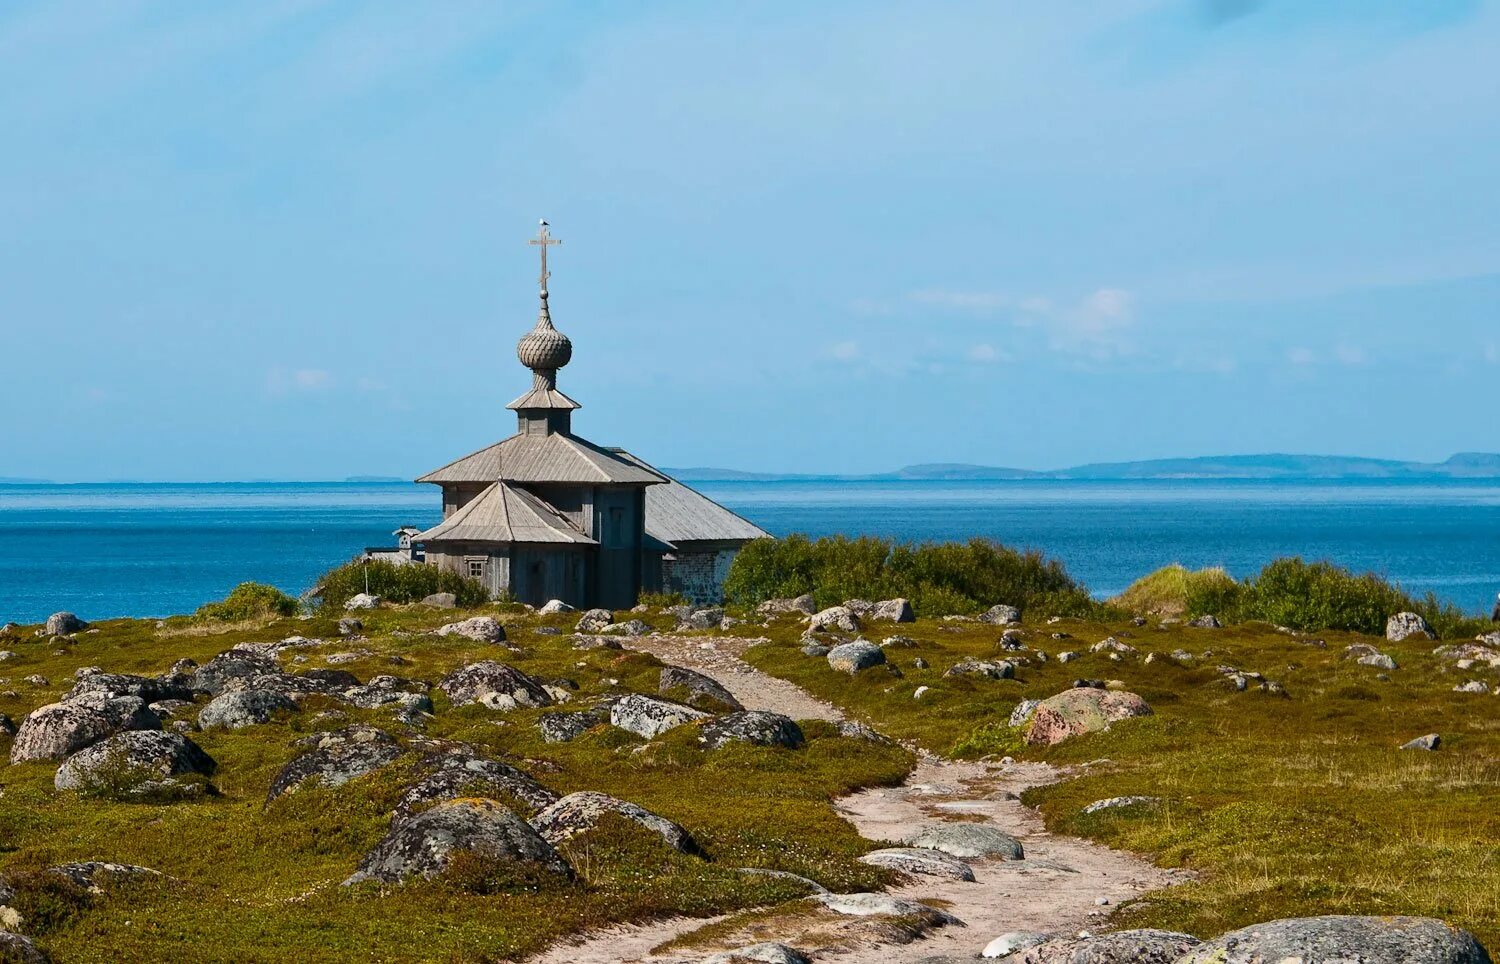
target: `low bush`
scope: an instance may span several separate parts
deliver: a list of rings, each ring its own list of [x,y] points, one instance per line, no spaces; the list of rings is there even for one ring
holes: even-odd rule
[[[453,594],[459,607],[468,609],[490,601],[489,592],[482,583],[452,571],[425,564],[398,564],[378,560],[372,561],[354,560],[324,574],[319,581],[318,595],[325,606],[340,608],[353,596],[366,592],[393,603],[415,603],[434,593],[447,592]]]
[[[1173,617],[1210,612],[1218,614],[1229,609],[1242,587],[1224,568],[1216,567],[1192,571],[1175,562],[1138,579],[1110,602],[1126,611],[1142,615]]]
[[[223,601],[205,604],[197,610],[194,618],[200,621],[227,622],[239,622],[286,617],[296,614],[298,602],[275,587],[253,582],[244,582],[237,585]]]
[[[795,534],[787,538],[758,540],[745,546],[737,556],[724,585],[726,598],[735,605],[752,606],[765,600],[811,593],[819,606],[835,605],[850,598],[876,599],[906,597],[919,615],[927,617],[976,613],[1001,602],[1038,615],[1084,615],[1097,609],[1084,587],[1070,577],[1061,563],[1033,550],[1018,551],[990,540],[975,539],[965,543],[897,543],[872,537],[811,539]]]

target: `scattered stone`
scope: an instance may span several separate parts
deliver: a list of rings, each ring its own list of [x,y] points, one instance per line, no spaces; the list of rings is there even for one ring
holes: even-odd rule
[[[971,882],[975,879],[972,869],[963,861],[945,852],[933,849],[913,847],[909,848],[890,848],[873,851],[858,858],[861,863],[896,870],[908,874],[940,877]]]
[[[844,606],[834,606],[823,610],[810,617],[809,630],[815,632],[820,631],[835,630],[851,633],[861,630],[861,622],[854,612]]]
[[[886,662],[885,652],[878,646],[865,640],[856,640],[831,648],[826,656],[829,665],[833,670],[853,675],[863,670]]]
[[[393,707],[397,709],[397,719],[408,722],[422,714],[431,714],[434,708],[431,700],[425,691],[430,684],[391,675],[380,675],[372,678],[362,686],[349,687],[337,695],[338,699],[352,706],[367,709]]]
[[[1372,917],[1333,915],[1277,920],[1235,930],[1201,944],[1181,958],[1180,964],[1260,964],[1264,962],[1304,961],[1313,964],[1344,962],[1363,964],[1489,964],[1490,958],[1472,934],[1436,919],[1404,916]]]
[[[83,631],[88,628],[88,624],[73,613],[64,611],[55,613],[48,617],[42,630],[39,634],[51,637],[56,636],[66,636]]]
[[[734,950],[714,954],[705,959],[704,964],[811,964],[811,960],[799,951],[785,944],[776,942],[763,942]]]
[[[145,879],[160,879],[166,877],[158,871],[143,866],[102,861],[79,861],[48,867],[46,872],[66,878],[76,886],[95,895],[102,894],[107,886]],[[10,960],[0,955],[0,960]]]
[[[658,691],[661,695],[673,698],[696,708],[712,711],[743,711],[743,706],[731,693],[715,680],[701,673],[680,666],[666,666],[661,670]]]
[[[572,638],[572,648],[579,651],[608,650],[623,650],[622,645],[617,639],[602,635],[585,635],[575,634]]]
[[[865,724],[853,721],[844,720],[837,723],[839,734],[842,738],[858,739],[876,743],[891,743],[889,739]]]
[[[345,602],[345,609],[351,611],[376,609],[380,602],[380,596],[365,593],[358,593]]]
[[[1400,746],[1401,750],[1421,750],[1434,751],[1440,746],[1441,738],[1438,733],[1431,733],[1414,739]]]
[[[355,635],[361,632],[364,628],[362,621],[355,617],[345,617],[338,620],[337,629],[340,635],[347,636]]]
[[[126,696],[138,697],[149,703],[161,700],[192,700],[193,690],[184,678],[174,676],[165,680],[125,674],[94,672],[79,677],[73,688],[63,699],[70,700],[92,693],[112,698]]]
[[[833,648],[814,640],[806,643],[801,649],[802,654],[811,657],[825,657]]]
[[[789,749],[798,749],[805,744],[804,734],[794,721],[783,715],[766,711],[742,711],[732,713],[710,721],[701,730],[699,740],[711,749],[716,749],[729,742],[743,742],[763,746],[777,746]]]
[[[1013,606],[1000,604],[992,607],[977,617],[979,621],[995,625],[1014,625],[1021,623],[1021,614],[1019,609]]]
[[[709,718],[709,714],[689,706],[638,694],[630,694],[615,701],[610,709],[610,721],[612,725],[650,740],[673,728]]]
[[[29,938],[17,933],[0,930],[0,959],[11,964],[50,964],[51,958]]]
[[[591,729],[609,722],[610,714],[607,705],[586,710],[567,712],[556,712],[544,714],[538,719],[537,725],[544,740],[549,743],[569,742]]]
[[[1187,623],[1188,627],[1208,629],[1218,629],[1222,628],[1222,624],[1216,616],[1210,614],[1206,614],[1192,620]]]
[[[1196,659],[1192,654],[1182,649],[1176,649],[1171,654],[1171,658],[1179,662],[1188,662]]]
[[[431,608],[446,609],[456,608],[457,604],[456,595],[449,592],[439,592],[428,595],[420,601],[420,605]]]
[[[197,744],[179,734],[156,731],[128,731],[117,734],[74,753],[64,761],[55,774],[54,785],[57,790],[105,789],[131,797],[152,797],[168,794],[196,794],[202,792],[203,783],[193,781],[180,781],[173,778],[190,774],[206,777],[212,775],[217,764]]]
[[[982,958],[1003,958],[1018,951],[1037,946],[1051,939],[1051,935],[1045,933],[1020,931],[1002,934],[989,943],[981,952]]]
[[[1021,700],[1013,710],[1007,724],[1013,728],[1025,725],[1031,718],[1041,701],[1036,699],[1027,698]]]
[[[904,598],[895,598],[877,602],[872,607],[869,613],[869,619],[876,621],[884,621],[900,623],[908,623],[916,621],[914,612],[908,600]]]
[[[520,817],[492,800],[462,799],[441,803],[429,809],[393,821],[390,831],[362,860],[356,873],[344,881],[345,886],[371,880],[397,883],[413,876],[431,878],[446,870],[455,852],[470,851],[503,862],[535,865],[547,871],[571,878],[573,871],[550,844]]]
[[[608,610],[600,608],[596,608],[585,611],[574,627],[577,632],[585,634],[595,634],[614,621],[612,613]]]
[[[218,695],[224,691],[231,679],[247,679],[280,673],[280,665],[275,658],[243,649],[232,649],[216,656],[207,663],[194,669],[189,685],[193,691]]]
[[[636,805],[599,792],[585,791],[567,795],[532,817],[531,825],[543,839],[555,846],[594,828],[605,814],[615,814],[624,817],[657,834],[672,848],[683,853],[697,853],[697,844],[686,830],[675,823]]]
[[[692,609],[680,615],[677,624],[678,630],[710,630],[720,628],[725,617],[722,608],[716,607]]]
[[[650,625],[637,617],[624,622],[611,623],[602,628],[601,634],[608,636],[616,636],[637,637],[646,635],[652,631]]]
[[[36,674],[25,676],[22,681],[39,688],[50,687],[50,679],[44,675]]]
[[[1201,945],[1199,940],[1191,935],[1150,929],[1120,931],[1106,934],[1054,939],[1027,947],[1005,958],[1006,964],[1175,964],[1183,954]]]
[[[479,642],[498,643],[506,640],[505,628],[492,616],[477,616],[462,621],[446,624],[437,630],[438,636],[456,635]]]
[[[336,787],[390,764],[403,755],[404,751],[393,736],[377,728],[362,724],[355,724],[338,730],[315,734],[297,742],[308,751],[290,760],[273,778],[266,800],[267,804],[295,790],[309,779],[322,787]]]
[[[1093,645],[1090,649],[1090,653],[1109,652],[1124,654],[1137,654],[1137,649],[1111,636]]]
[[[953,915],[928,905],[882,893],[867,893],[821,894],[813,898],[829,910],[845,916],[884,916],[913,918],[929,926],[939,926],[947,924],[963,924]]]
[[[924,658],[919,656],[914,658],[912,664],[914,668],[924,670],[929,668],[929,662]]]
[[[556,803],[560,797],[529,775],[509,764],[485,757],[477,748],[464,744],[437,747],[419,762],[416,769],[422,775],[404,791],[395,808],[398,819],[434,803],[474,797],[515,801],[534,812]]]
[[[783,598],[766,600],[756,608],[757,615],[768,616],[796,613],[811,615],[816,612],[816,607],[811,594],[805,594],[792,599]]]
[[[1074,688],[1044,700],[1037,706],[1027,733],[1027,741],[1034,745],[1052,745],[1070,737],[1108,729],[1112,723],[1134,717],[1150,715],[1151,709],[1142,698],[1133,693],[1084,688]]]
[[[268,690],[236,690],[220,694],[203,707],[198,716],[198,725],[204,729],[216,728],[238,729],[270,722],[277,712],[298,712],[298,707],[295,701],[282,693]]]
[[[1393,657],[1385,654],[1361,655],[1357,660],[1359,664],[1385,670],[1394,670],[1399,667]]]
[[[1478,680],[1470,680],[1453,687],[1453,692],[1473,694],[1484,694],[1489,692],[1489,687],[1485,682]]]
[[[1065,651],[1057,655],[1058,663],[1066,663],[1075,660],[1081,655],[1073,651]]]
[[[995,680],[1013,679],[1015,675],[1015,665],[1008,661],[984,661],[971,657],[966,658],[950,667],[943,675],[947,677],[977,676]]]
[[[1146,807],[1153,807],[1161,804],[1161,798],[1153,796],[1135,795],[1129,795],[1102,799],[1086,805],[1081,812],[1086,815],[1108,810],[1120,809],[1139,806]]]
[[[1024,850],[1021,843],[1011,835],[987,824],[960,822],[930,824],[904,841],[910,847],[930,849],[961,858],[976,858],[997,857],[1007,860],[1024,860]]]
[[[14,736],[17,731],[17,727],[13,720],[6,714],[0,713],[0,733],[9,736]]]
[[[1419,636],[1431,640],[1437,638],[1429,623],[1421,615],[1411,612],[1401,612],[1389,617],[1386,626],[1386,639],[1392,641],[1401,641],[1413,636]]]
[[[114,697],[99,693],[90,694],[42,706],[27,715],[15,733],[10,752],[10,762],[15,763],[42,760],[60,760],[101,740],[121,732],[160,729],[160,719],[148,709],[144,700],[134,696]]]
[[[452,672],[441,681],[439,686],[456,707],[477,703],[494,710],[507,711],[522,707],[538,707],[551,705],[553,700],[540,681],[515,668],[499,662],[486,660],[466,665]]]

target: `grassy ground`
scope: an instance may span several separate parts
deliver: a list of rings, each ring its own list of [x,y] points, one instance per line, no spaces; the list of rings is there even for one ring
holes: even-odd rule
[[[364,720],[401,734],[387,713],[358,711],[312,697],[301,713],[264,726],[192,737],[219,762],[214,798],[167,805],[112,802],[53,790],[53,764],[24,764],[0,770],[0,874],[28,884],[16,901],[28,932],[60,960],[499,960],[537,948],[560,935],[609,922],[678,913],[706,915],[799,897],[805,890],[792,882],[734,872],[736,866],[791,870],[836,889],[878,887],[883,873],[854,861],[871,847],[831,810],[829,799],[858,786],[898,782],[909,768],[910,756],[898,748],[838,737],[827,724],[808,725],[809,744],[798,752],[735,745],[705,753],[687,732],[668,734],[643,753],[632,752],[645,743],[619,731],[588,735],[570,744],[546,745],[532,725],[539,710],[501,714],[475,707],[452,709],[436,689],[437,713],[425,735],[470,741],[519,766],[559,793],[597,789],[640,804],[689,828],[708,858],[683,857],[625,826],[610,826],[572,842],[565,851],[583,879],[576,884],[516,885],[482,894],[463,876],[393,888],[337,886],[384,831],[401,784],[402,764],[334,790],[302,790],[266,808],[262,805],[273,774],[297,752],[290,744],[302,734]],[[539,636],[533,630],[549,621],[498,612],[523,654],[422,632],[464,615],[409,609],[364,615],[369,639],[305,651],[308,662],[288,669],[322,667],[327,653],[365,648],[372,654],[344,667],[364,679],[384,672],[436,681],[452,669],[475,659],[496,658],[544,678],[575,680],[578,698],[625,690],[655,692],[660,663],[645,654],[572,650],[565,636]],[[203,662],[238,642],[279,640],[289,635],[336,638],[333,618],[283,620],[210,633],[188,622],[111,621],[62,648],[26,635],[0,642],[18,656],[0,666],[8,680],[0,711],[16,719],[69,689],[76,668],[95,664],[111,672],[160,673],[184,655]],[[175,880],[136,885],[94,898],[34,875],[38,869],[70,860],[106,860],[152,866]],[[21,681],[33,673],[50,678],[47,687]]]
[[[1259,625],[1213,630],[1067,621],[1027,627],[1027,644],[1055,655],[1067,649],[1086,654],[1077,660],[1024,666],[1013,681],[942,677],[943,671],[964,656],[1000,657],[997,627],[926,621],[868,632],[873,639],[899,630],[917,645],[886,650],[901,676],[876,668],[852,679],[799,652],[798,626],[784,618],[769,631],[773,642],[750,649],[746,659],[845,708],[888,733],[940,752],[970,756],[1005,754],[1066,764],[1105,761],[1080,770],[1077,778],[1031,793],[1053,831],[1079,834],[1202,872],[1199,881],[1121,908],[1115,924],[1178,928],[1205,936],[1266,919],[1322,913],[1418,914],[1443,918],[1472,930],[1491,948],[1500,943],[1500,698],[1456,693],[1451,688],[1468,677],[1496,681],[1494,671],[1460,673],[1433,657],[1429,640],[1393,643],[1337,633],[1298,638]],[[1024,747],[1005,721],[1019,699],[1051,696],[1081,677],[1121,681],[1151,704],[1156,714],[1045,749]],[[1221,664],[1261,673],[1285,686],[1288,696],[1232,691],[1216,668]],[[1370,641],[1399,660],[1400,668],[1387,674],[1342,658],[1346,644]],[[1084,815],[1079,810],[1096,799],[1130,794],[1159,796],[1165,804]],[[1111,633],[1140,651],[1117,662],[1087,648]],[[1397,750],[1399,744],[1430,731],[1442,734],[1443,747],[1435,753]],[[1180,647],[1201,658],[1144,662],[1146,653],[1168,654]]]

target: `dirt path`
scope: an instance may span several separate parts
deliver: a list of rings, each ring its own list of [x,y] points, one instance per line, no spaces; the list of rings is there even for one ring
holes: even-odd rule
[[[813,949],[818,963],[879,960],[884,964],[904,964],[937,958],[972,959],[994,938],[1008,931],[1034,930],[1062,934],[1099,926],[1114,903],[1181,881],[1182,877],[1155,867],[1140,858],[1075,838],[1052,836],[1045,831],[1039,814],[1016,799],[1023,790],[1062,779],[1067,773],[1044,763],[996,764],[946,760],[926,754],[901,786],[867,790],[835,801],[835,805],[865,838],[897,842],[930,825],[956,821],[989,823],[1020,839],[1027,855],[1023,861],[973,860],[974,883],[918,876],[888,892],[896,896],[924,902],[934,901],[968,925],[942,927],[907,945],[882,942],[879,929],[870,929],[867,939],[845,930],[835,946]],[[717,680],[749,709],[775,710],[797,719],[841,720],[844,714],[795,685],[755,669],[738,657],[753,641],[729,638],[643,637],[628,644],[672,663],[695,669]],[[650,949],[710,922],[681,918],[595,933],[579,944],[560,945],[532,960],[534,964],[683,964],[702,960],[708,953],[652,955]],[[755,934],[742,942],[782,938],[796,947],[798,934]]]

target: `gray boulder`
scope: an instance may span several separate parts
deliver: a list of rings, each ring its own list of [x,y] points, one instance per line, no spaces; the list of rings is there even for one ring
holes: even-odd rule
[[[344,881],[345,886],[371,880],[396,883],[412,877],[433,878],[447,869],[455,852],[474,852],[498,861],[530,865],[570,878],[573,872],[557,851],[520,817],[492,800],[463,799],[445,802],[402,819],[394,819],[387,835],[365,856],[355,874]]]
[[[863,670],[886,662],[885,653],[880,647],[866,640],[856,640],[832,648],[827,654],[827,660],[830,667],[837,671],[853,675]]]
[[[1045,943],[1052,938],[1052,935],[1040,932],[1016,931],[1003,934],[991,941],[981,952],[981,958],[1005,958],[1016,952]]]
[[[613,622],[613,614],[608,610],[600,608],[587,610],[580,618],[575,627],[577,632],[585,634],[597,634],[606,626]]]
[[[904,598],[895,598],[881,601],[874,604],[869,614],[870,620],[903,623],[915,622],[914,612],[908,600]]]
[[[816,613],[816,607],[811,594],[805,594],[792,599],[783,598],[766,600],[759,605],[756,610],[757,614],[763,616],[771,616],[798,613],[809,615]]]
[[[967,863],[947,853],[935,849],[917,848],[888,848],[870,852],[858,858],[860,862],[909,874],[939,877],[971,882],[975,880],[973,872]]]
[[[1441,738],[1439,734],[1433,733],[1418,737],[1402,745],[1399,749],[1406,750],[1423,750],[1432,751],[1438,749],[1441,742]]]
[[[1012,625],[1021,623],[1021,614],[1019,609],[1013,606],[1001,604],[993,606],[988,610],[977,617],[979,621],[996,625]]]
[[[559,599],[551,599],[537,610],[538,614],[543,615],[551,615],[565,613],[574,611],[574,607],[566,603]]]
[[[337,629],[340,635],[347,636],[355,635],[363,631],[364,627],[362,621],[355,617],[345,617],[338,620]]]
[[[555,712],[543,714],[538,720],[537,725],[545,742],[552,743],[569,742],[592,728],[610,722],[610,709],[606,705],[585,710],[564,712]]]
[[[1391,641],[1401,641],[1413,636],[1419,636],[1430,640],[1437,638],[1429,623],[1421,615],[1411,612],[1402,612],[1389,616],[1386,627],[1386,638]]]
[[[458,744],[439,748],[423,757],[415,769],[421,775],[408,786],[398,801],[394,812],[400,817],[437,802],[474,797],[513,801],[531,811],[540,810],[558,801],[559,796],[522,771],[506,763],[488,758],[472,746]]]
[[[1436,919],[1398,916],[1385,917],[1335,916],[1275,920],[1232,931],[1204,943],[1180,958],[1179,964],[1262,964],[1266,962],[1302,961],[1306,964],[1447,964],[1492,964],[1489,955],[1471,934]]]
[[[498,643],[506,640],[506,634],[503,626],[492,616],[477,616],[462,621],[446,624],[436,631],[439,636],[455,635],[479,642]]]
[[[1362,655],[1357,658],[1358,664],[1384,670],[1397,670],[1398,665],[1394,658],[1386,654],[1377,653]]]
[[[377,608],[381,597],[366,593],[358,593],[345,602],[345,609],[349,611],[364,610],[369,610]]]
[[[1053,939],[1021,950],[1004,958],[1005,964],[1174,964],[1187,952],[1199,946],[1199,940],[1191,935],[1151,929],[1137,929],[1082,937]]]
[[[54,785],[57,790],[108,789],[127,796],[151,796],[202,793],[202,781],[183,781],[174,778],[188,775],[211,776],[216,766],[215,761],[193,741],[179,734],[159,731],[129,731],[114,735],[81,750],[66,759],[55,774]]]
[[[1013,728],[1023,726],[1028,723],[1041,701],[1033,698],[1026,698],[1021,700],[1013,710],[1008,720],[1008,725]]]
[[[679,616],[676,629],[683,630],[710,630],[720,628],[724,618],[723,608],[718,607],[708,607],[690,609]]]
[[[51,958],[29,938],[19,934],[0,930],[0,960],[12,964],[50,964]]]
[[[980,677],[996,680],[1013,679],[1015,675],[1015,665],[1008,661],[984,661],[969,656],[949,668],[943,675],[950,678],[967,676]]]
[[[731,693],[715,680],[701,673],[683,667],[667,666],[662,669],[659,679],[659,693],[694,707],[711,711],[738,711],[744,708]]]
[[[1107,798],[1095,801],[1082,808],[1081,813],[1088,815],[1110,810],[1123,809],[1134,807],[1153,807],[1161,804],[1161,798],[1155,796],[1135,795],[1126,795]]]
[[[652,631],[650,625],[637,617],[623,622],[609,624],[602,628],[601,633],[606,636],[616,636],[637,637],[646,635]]]
[[[929,825],[906,839],[905,843],[911,847],[935,850],[957,857],[969,859],[995,857],[1008,860],[1024,860],[1024,850],[1021,843],[1013,836],[993,826],[976,823],[953,822]]]
[[[742,742],[765,746],[777,746],[789,749],[798,749],[805,744],[804,734],[795,722],[785,715],[764,711],[740,711],[713,719],[701,728],[699,739],[711,749],[716,749],[730,742]]]
[[[961,925],[962,921],[946,912],[922,903],[882,893],[861,892],[841,894],[816,894],[813,898],[829,910],[839,915],[860,917],[883,916],[908,918],[929,927],[948,924]]]
[[[223,693],[212,700],[200,711],[198,719],[199,726],[206,730],[214,728],[238,729],[270,722],[277,712],[298,712],[297,703],[283,693],[266,690],[238,690]]]
[[[73,688],[63,699],[70,700],[88,694],[95,693],[110,697],[132,696],[141,698],[148,703],[164,700],[192,700],[193,692],[186,678],[174,676],[162,679],[134,675],[98,672],[80,676]]]
[[[165,875],[153,869],[143,866],[103,861],[80,861],[47,867],[47,873],[65,878],[76,886],[95,895],[102,894],[106,888],[137,881],[165,879]]]
[[[456,595],[449,592],[439,592],[425,596],[419,604],[430,608],[451,609],[456,608]]]
[[[625,818],[660,836],[667,845],[682,853],[696,853],[698,848],[690,834],[679,825],[636,805],[599,792],[583,791],[565,796],[533,817],[530,823],[543,839],[555,846],[594,828],[605,815],[614,814]]]
[[[492,709],[505,711],[523,707],[538,707],[551,705],[553,700],[540,681],[513,667],[494,661],[481,661],[456,669],[438,684],[456,707],[477,703]]]
[[[728,951],[714,954],[705,959],[704,964],[811,964],[810,959],[794,948],[780,942],[763,942]]]
[[[266,800],[267,804],[296,789],[307,781],[314,781],[318,786],[336,787],[388,765],[403,755],[404,751],[393,736],[371,726],[356,724],[338,730],[313,735],[297,742],[307,751],[290,760],[273,778]]]
[[[1186,624],[1190,627],[1196,628],[1215,629],[1222,628],[1222,624],[1216,616],[1207,614],[1193,619]]]
[[[812,632],[834,630],[851,633],[860,631],[861,626],[860,621],[856,614],[845,606],[834,606],[823,610],[810,617],[809,628]]]
[[[341,701],[353,706],[366,709],[395,708],[397,720],[412,722],[423,715],[432,713],[434,709],[431,699],[425,691],[430,684],[423,682],[390,675],[373,676],[366,684],[347,688],[336,694]]]
[[[1489,690],[1488,684],[1480,680],[1469,680],[1454,686],[1451,691],[1458,693],[1479,694],[1486,694]]]
[[[709,714],[685,705],[637,694],[631,694],[617,700],[610,708],[610,721],[612,725],[650,740],[673,728],[709,718]]]
[[[48,636],[65,636],[80,632],[88,628],[88,624],[72,613],[63,611],[52,614],[46,621],[42,634]]]
[[[42,760],[60,760],[105,738],[126,731],[160,729],[160,720],[139,697],[112,697],[96,693],[39,707],[23,720],[14,737],[9,758],[12,763]]]
[[[245,650],[232,649],[216,656],[207,663],[193,669],[189,685],[195,691],[216,695],[224,691],[230,680],[278,674],[282,671],[280,665],[274,657]]]

